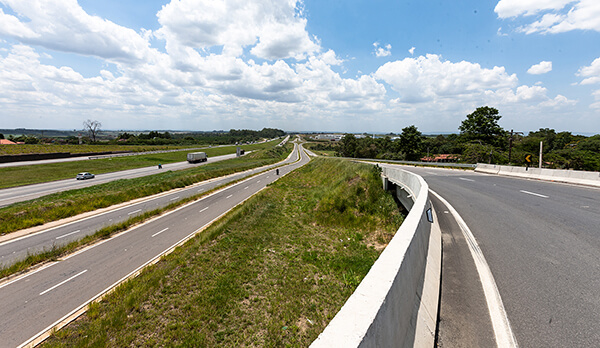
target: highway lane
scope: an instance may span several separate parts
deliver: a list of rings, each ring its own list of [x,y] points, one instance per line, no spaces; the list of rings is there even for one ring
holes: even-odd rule
[[[5,241],[0,242],[0,266],[6,267],[25,258],[30,254],[34,254],[50,249],[54,246],[64,245],[92,234],[104,227],[116,224],[125,221],[130,218],[158,208],[164,207],[172,203],[213,189],[231,182],[236,181],[281,164],[279,163],[205,181],[182,189],[176,189],[150,197],[129,202],[107,209],[103,212],[86,218],[76,220],[56,227],[43,229],[35,233]],[[281,163],[288,163],[296,160],[291,156]]]
[[[596,330],[600,319],[600,234],[600,189],[586,187],[481,174],[468,171],[403,166],[403,168],[423,176],[432,190],[440,194],[458,211],[473,233],[492,271],[518,344],[524,347],[577,347],[600,346],[600,331]]]
[[[281,167],[279,176],[272,170],[244,180],[203,198],[97,244],[35,272],[0,285],[0,335],[3,346],[11,347],[18,346],[39,333],[43,332],[77,311],[100,294],[146,265],[157,259],[165,252],[189,238],[208,224],[217,219],[229,210],[283,175],[307,163],[310,158],[302,153],[300,161]],[[300,149],[296,145],[295,153]]]
[[[164,164],[162,169],[158,169],[158,166],[147,167],[134,169],[102,174],[97,174],[95,178],[84,180],[76,180],[74,176],[78,173],[74,173],[73,179],[67,179],[44,183],[16,187],[12,188],[0,189],[0,207],[15,203],[33,199],[53,193],[87,187],[121,179],[128,179],[141,177],[160,173],[162,171],[172,170],[172,171],[185,169],[204,164],[235,158],[237,154],[229,154],[220,156],[210,157],[208,161],[197,164],[191,164],[187,162],[180,162],[168,164]]]

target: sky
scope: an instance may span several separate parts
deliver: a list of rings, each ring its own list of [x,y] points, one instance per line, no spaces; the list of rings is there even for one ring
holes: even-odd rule
[[[506,129],[525,132],[546,128],[582,134],[600,134],[600,1],[596,0],[394,0],[26,0],[0,0],[0,128],[82,129],[85,119],[98,120],[104,130],[186,130],[197,131],[275,128],[291,131],[309,131],[371,133],[396,133],[413,124],[425,134],[457,132],[462,120],[479,106],[496,107],[502,116],[498,124]]]

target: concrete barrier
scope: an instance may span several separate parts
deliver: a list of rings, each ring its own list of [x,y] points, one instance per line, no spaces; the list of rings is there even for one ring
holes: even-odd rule
[[[517,167],[515,166],[507,166],[484,164],[478,163],[475,171],[484,173],[510,176],[540,180],[553,181],[585,185],[600,187],[600,173],[598,172],[555,169]]]
[[[391,241],[354,292],[318,338],[310,345],[314,348],[328,347],[433,347],[435,339],[439,294],[441,263],[441,234],[428,195],[428,185],[421,177],[403,170],[384,165],[382,175],[384,187],[400,193],[399,200],[411,200],[412,206],[408,215]]]

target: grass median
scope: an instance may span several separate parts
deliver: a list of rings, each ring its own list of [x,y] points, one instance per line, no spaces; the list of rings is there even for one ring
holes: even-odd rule
[[[11,167],[0,168],[0,189],[31,184],[47,182],[64,179],[74,179],[77,173],[82,172],[90,172],[96,174],[106,173],[171,163],[186,161],[186,155],[191,151],[177,151],[175,152],[170,152],[99,159],[81,161],[53,163]],[[218,147],[206,148],[196,151],[201,151],[206,152],[209,157],[231,154],[236,152],[236,146]],[[273,147],[282,141],[278,139],[270,142],[258,144],[239,146],[247,151],[254,151],[268,149]]]
[[[382,190],[379,173],[373,166],[332,159],[317,159],[282,178],[154,265],[120,286],[100,302],[92,304],[87,313],[45,342],[45,347],[86,346],[145,346],[150,347],[175,346],[213,347],[250,346],[270,347],[279,346],[305,347],[309,345],[330,321],[363,278],[402,222],[402,217],[392,197]]]
[[[258,151],[239,158],[211,163],[180,171],[168,171],[158,174],[139,178],[119,180],[86,188],[66,191],[49,195],[30,201],[16,203],[6,207],[0,208],[0,235],[35,226],[121,203],[178,188],[184,187],[198,182],[278,162],[284,159],[291,152],[292,144],[285,147],[273,147],[267,150]]]

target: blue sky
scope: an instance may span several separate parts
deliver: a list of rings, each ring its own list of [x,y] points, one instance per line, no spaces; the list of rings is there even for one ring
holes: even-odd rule
[[[144,130],[201,130],[275,127],[290,131],[399,132],[406,126],[415,125],[424,133],[455,132],[466,115],[481,105],[495,106],[503,117],[500,126],[524,132],[545,128],[589,134],[600,133],[600,2],[593,0],[405,1],[231,0],[132,1],[122,0],[0,0],[0,128],[33,128],[80,129],[87,118],[101,121],[103,129]]]

